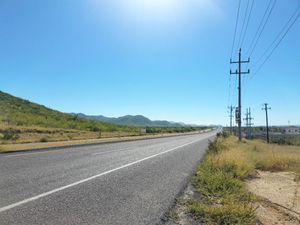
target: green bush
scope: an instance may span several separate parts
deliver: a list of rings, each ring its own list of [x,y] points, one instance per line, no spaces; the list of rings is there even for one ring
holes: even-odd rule
[[[19,130],[11,129],[7,129],[9,130],[4,130],[3,133],[2,139],[5,140],[15,140],[19,139],[19,135],[20,131]]]

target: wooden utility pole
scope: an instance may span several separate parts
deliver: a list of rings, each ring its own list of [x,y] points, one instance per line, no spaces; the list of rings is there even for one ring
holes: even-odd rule
[[[232,121],[234,116],[233,115],[233,111],[234,107],[232,105],[229,107],[227,108],[231,111],[229,111],[230,123],[230,134],[233,134],[233,130]]]
[[[266,122],[267,136],[267,142],[270,143],[269,132],[269,127],[268,114],[268,110],[272,109],[269,107],[268,108],[268,103],[265,103],[264,106],[265,107],[261,109],[264,110],[265,110],[266,116]]]
[[[237,112],[238,118],[237,117],[236,120],[238,124],[238,131],[239,141],[242,141],[242,127],[241,112],[242,106],[241,85],[242,82],[240,81],[242,80],[241,75],[250,73],[250,72],[249,68],[247,72],[242,72],[242,64],[251,62],[250,61],[250,57],[247,61],[242,61],[241,51],[243,50],[239,49],[239,57],[238,61],[232,61],[232,59],[230,59],[230,64],[238,64],[238,70],[237,70],[234,72],[233,73],[230,69],[230,74],[233,75],[238,75],[238,114]]]

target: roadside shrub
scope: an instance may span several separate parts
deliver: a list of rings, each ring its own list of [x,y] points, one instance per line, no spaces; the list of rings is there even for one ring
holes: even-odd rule
[[[230,135],[230,133],[226,131],[222,131],[222,132],[217,133],[217,137],[220,138],[220,137],[224,138],[228,138]]]
[[[78,129],[77,125],[75,124],[71,124],[67,126],[69,127],[67,128],[72,129]]]
[[[11,129],[7,129],[9,130],[5,130],[3,131],[3,135],[2,139],[5,140],[15,140],[19,139],[20,136],[19,135],[20,131],[19,130]]]
[[[250,164],[244,151],[240,149],[232,149],[232,146],[236,144],[234,138],[229,139],[220,137],[217,140],[210,142],[208,150],[202,163],[199,167],[197,173],[192,179],[192,184],[201,195],[201,200],[190,199],[185,202],[189,209],[189,211],[194,218],[202,224],[235,224],[252,225],[256,223],[255,213],[255,209],[253,205],[254,197],[248,191],[242,179],[250,174],[255,169],[254,164]]]
[[[242,182],[234,177],[235,171],[235,167],[231,168],[228,166],[227,171],[214,166],[213,161],[205,161],[199,169],[196,176],[192,180],[193,185],[196,187],[199,192],[206,196],[210,198],[210,199],[223,197],[224,198],[229,198],[234,195],[238,196],[238,194],[242,192],[246,193],[245,188]]]
[[[220,138],[218,138],[218,139],[214,141],[210,141],[209,143],[208,150],[208,154],[216,154],[223,150],[226,150],[226,147],[222,142]]]
[[[248,178],[255,175],[256,173],[255,169],[255,165],[252,159],[251,158],[251,154],[247,151],[243,149],[237,148],[232,148],[228,150],[220,152],[220,153],[213,158],[213,162],[215,166],[221,170],[226,172],[230,174],[234,177],[236,178],[243,179]]]
[[[48,142],[48,138],[46,137],[42,137],[40,140],[40,142],[44,142],[42,143]]]
[[[73,140],[73,136],[71,135],[67,135],[67,136],[69,140]]]
[[[94,125],[92,125],[87,128],[92,132],[99,132],[101,129]]]
[[[256,223],[255,213],[252,207],[246,206],[244,205],[231,203],[226,205],[217,204],[213,205],[207,205],[200,202],[194,201],[190,201],[190,211],[196,219],[204,224],[220,224],[224,225],[235,224],[252,225]]]

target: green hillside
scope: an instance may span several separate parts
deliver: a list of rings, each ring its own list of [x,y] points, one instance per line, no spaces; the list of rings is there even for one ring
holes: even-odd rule
[[[109,132],[125,130],[127,131],[136,129],[134,128],[124,127],[106,123],[98,121],[94,121],[88,120],[57,111],[48,108],[42,105],[36,104],[26,100],[19,98],[13,96],[6,93],[0,91],[0,124],[10,126],[10,125],[19,126],[36,126],[46,128],[52,128],[71,129],[91,131],[95,132],[102,131],[107,131]]]
[[[110,122],[104,122],[97,120],[94,118],[84,118],[78,114],[73,114],[63,113],[29,101],[11,95],[0,91],[0,144],[11,144],[28,143],[79,140],[109,138],[125,136],[134,136],[143,134],[140,127],[135,127],[131,125],[143,121],[143,125],[147,127],[146,131],[148,134],[167,133],[174,133],[187,132],[205,129],[204,127],[197,128],[187,127],[150,127],[146,125],[150,124],[153,125],[149,119],[140,116],[133,117],[129,116],[122,118],[123,122],[129,125],[123,125],[113,124]]]
[[[144,127],[166,127],[170,128],[171,127],[175,128],[184,127],[188,127],[190,126],[181,123],[169,122],[170,121],[161,120],[153,121],[148,118],[144,116],[140,115],[132,116],[134,115],[128,115],[116,118],[112,117],[106,117],[101,115],[99,116],[91,116],[80,113],[77,115],[81,118],[99,121],[108,123],[112,124],[129,126]]]

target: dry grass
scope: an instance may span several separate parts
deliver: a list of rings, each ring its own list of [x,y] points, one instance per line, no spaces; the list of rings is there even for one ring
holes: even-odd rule
[[[137,140],[143,138],[142,136],[136,136],[128,137],[130,136],[126,137],[118,137],[112,138],[94,139],[76,140],[70,141],[66,141],[46,142],[47,143],[39,142],[35,143],[17,144],[0,145],[0,152],[12,152],[22,150],[43,149],[43,148],[56,147],[73,146],[87,144],[107,143],[112,142],[118,141]]]
[[[111,141],[122,139],[127,140],[136,137],[141,137],[140,133],[118,132],[101,132],[101,134],[98,132],[85,131],[72,129],[68,129],[46,128],[35,126],[11,126],[5,125],[0,123],[0,130],[7,130],[12,129],[17,138],[13,138],[6,140],[0,134],[0,151],[7,151],[28,150],[38,148],[43,148],[52,147],[73,145],[95,143]]]
[[[72,146],[76,145],[89,144],[103,143],[119,141],[126,141],[137,140],[147,138],[147,139],[165,137],[179,136],[185,134],[195,134],[200,132],[176,133],[145,134],[122,132],[102,132],[100,137],[99,133],[95,132],[82,131],[72,130],[50,129],[41,128],[33,127],[24,127],[19,134],[18,140],[0,141],[0,152],[12,152],[22,150],[28,150],[55,147]],[[204,130],[199,133],[208,132],[211,130]]]
[[[274,172],[281,171],[289,171],[293,172],[300,173],[300,147],[296,146],[288,146],[272,144],[268,144],[264,142],[259,140],[249,141],[245,141],[242,143],[238,143],[236,137],[231,137],[222,141],[224,146],[225,146],[224,151],[221,152],[212,159],[219,167],[221,167],[229,163],[234,164],[237,168],[237,176],[241,178],[245,178],[251,176],[255,173],[255,169]]]
[[[125,131],[113,132],[97,132],[85,131],[81,130],[69,129],[46,128],[35,126],[11,126],[5,125],[0,123],[0,130],[7,130],[12,129],[17,136],[17,138],[13,138],[8,140],[3,139],[3,134],[0,133],[0,144],[4,145],[11,144],[35,143],[44,142],[71,141],[92,139],[107,138],[123,137],[128,136],[137,136],[141,133],[133,132],[123,132]]]

